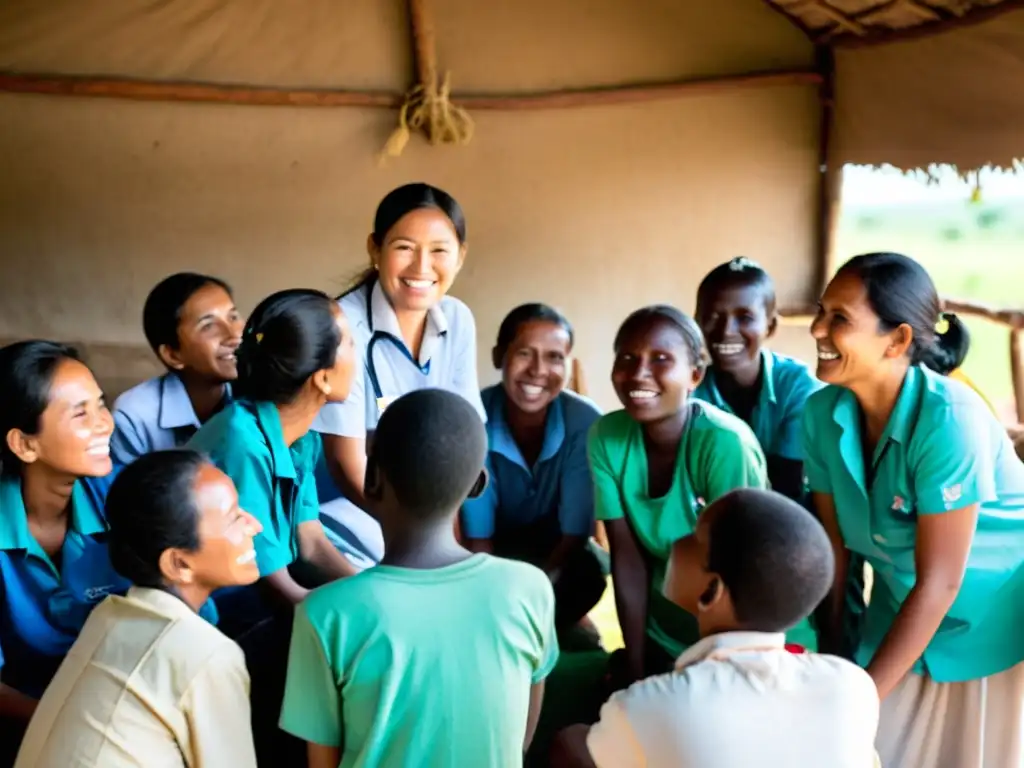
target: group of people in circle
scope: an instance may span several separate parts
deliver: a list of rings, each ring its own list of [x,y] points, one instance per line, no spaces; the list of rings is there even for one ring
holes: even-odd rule
[[[314,289],[283,290],[263,300],[243,323],[226,281],[192,273],[172,274],[151,291],[142,314],[145,337],[168,372],[122,394],[112,408],[76,350],[54,341],[21,341],[0,351],[0,763],[24,768],[179,766],[440,767],[542,765],[570,768],[805,766],[923,768],[1007,768],[1024,762],[1024,469],[1001,425],[977,392],[950,377],[965,358],[970,338],[958,318],[943,312],[933,282],[919,263],[896,253],[865,254],[844,263],[826,289],[810,331],[817,343],[816,369],[766,347],[778,324],[772,278],[752,260],[738,257],[714,269],[699,284],[694,318],[669,305],[651,305],[629,314],[615,335],[611,379],[622,408],[605,415],[591,400],[567,390],[575,329],[558,310],[537,302],[512,309],[499,328],[492,356],[502,382],[480,391],[475,323],[468,306],[447,294],[466,257],[467,221],[454,198],[424,183],[391,191],[379,205],[367,244],[371,267],[337,301]],[[573,649],[600,645],[588,615],[605,590],[610,570],[624,646],[609,657],[590,723],[561,723],[542,748],[529,751],[545,701],[558,694],[544,682]],[[593,539],[597,522],[607,533],[607,551]],[[865,563],[873,582],[865,601]]]

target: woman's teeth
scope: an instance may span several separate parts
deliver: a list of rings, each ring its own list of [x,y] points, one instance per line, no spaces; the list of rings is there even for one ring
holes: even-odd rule
[[[818,350],[817,356],[819,360],[826,361],[833,361],[839,359],[840,355],[838,353],[829,351],[822,350]]]
[[[658,393],[654,391],[646,390],[633,390],[628,393],[630,398],[636,400],[657,398]]]
[[[431,287],[435,282],[431,280],[422,280],[404,279],[401,281],[408,286],[415,289],[423,289]]]
[[[240,556],[236,560],[237,565],[244,565],[248,564],[256,559],[256,553],[255,549],[252,549]]]
[[[744,345],[740,344],[714,344],[712,347],[714,352],[719,356],[730,356],[742,353],[744,349]]]
[[[543,387],[534,385],[521,384],[520,387],[524,395],[528,398],[535,398],[541,396],[544,390]]]
[[[91,445],[86,449],[87,454],[93,456],[109,456],[110,451],[109,446],[109,442],[104,442]]]

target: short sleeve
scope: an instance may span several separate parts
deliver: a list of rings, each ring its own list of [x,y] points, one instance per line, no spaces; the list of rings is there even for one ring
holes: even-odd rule
[[[452,350],[452,370],[451,387],[454,392],[461,395],[472,404],[483,421],[487,422],[487,415],[482,400],[479,386],[477,368],[477,337],[474,317],[468,307],[461,305],[457,317],[457,327],[458,335],[457,342]],[[455,333],[454,327],[451,332]]]
[[[832,485],[819,436],[816,424],[818,418],[813,408],[808,407],[804,409],[802,419],[803,467],[810,491],[814,493],[832,494]]]
[[[804,447],[802,418],[808,398],[823,385],[806,370],[800,366],[790,382],[782,417],[776,427],[775,452],[781,458],[797,461],[804,460]]]
[[[257,556],[257,564],[261,576],[265,577],[291,564],[293,558],[290,538],[281,539],[291,535],[291,528],[277,525],[275,519],[276,492],[269,454],[264,447],[258,452],[243,450],[228,450],[222,455],[213,457],[214,463],[228,475],[235,484],[239,499],[239,506],[258,520],[263,530],[253,540]]]
[[[300,604],[296,609],[287,666],[287,675],[279,725],[281,729],[303,740],[324,746],[341,747],[343,738],[342,707],[335,674],[320,638],[310,619],[305,604]]]
[[[766,463],[764,455],[757,440],[745,425],[737,424],[737,430],[722,426],[716,428],[711,450],[701,451],[702,477],[695,484],[704,492],[704,501],[709,504],[727,493],[738,488],[753,488],[764,489],[768,487]]]
[[[597,768],[644,768],[648,765],[646,757],[633,728],[627,712],[629,690],[615,693],[601,708],[599,720],[590,729],[587,739],[587,745],[590,756]]]
[[[194,764],[198,766],[236,766],[240,768],[257,768],[252,731],[249,697],[250,682],[242,651],[232,642],[207,662],[189,687],[182,703],[182,708],[188,721]]]
[[[571,438],[566,446],[559,486],[558,514],[561,532],[565,536],[588,537],[594,532],[594,483],[588,462],[586,433],[579,433]]]
[[[115,464],[125,466],[131,463],[138,458],[148,452],[148,448],[132,419],[124,411],[116,409],[113,414],[115,427],[110,439],[110,450],[112,458]]]
[[[915,449],[908,454],[918,514],[938,514],[986,502],[995,498],[995,468],[993,460],[993,430],[983,422],[995,418],[978,407],[975,414],[968,408],[961,409],[951,406],[939,409],[930,419],[921,419],[916,427],[913,444]]]
[[[537,656],[538,663],[532,676],[532,683],[536,684],[546,679],[557,663],[560,653],[555,623],[555,599],[552,585],[550,581],[545,575],[538,573],[538,577],[541,581],[537,609],[537,614],[540,618],[540,635],[542,645]]]
[[[298,494],[294,525],[297,527],[301,523],[318,520],[320,515],[320,503],[317,487],[316,470],[322,454],[322,440],[319,434],[311,432],[302,438],[305,443],[302,448],[302,467],[298,471],[300,484]]]
[[[497,479],[490,453],[489,452],[486,461],[486,469],[488,473],[488,483],[482,494],[478,498],[466,500],[463,505],[461,515],[462,533],[469,539],[488,539],[494,536],[497,510],[499,502],[499,495],[497,485]]]
[[[605,423],[603,419],[596,422],[590,429],[587,440],[588,460],[592,476],[594,513],[596,520],[614,520],[623,518],[625,514],[619,480],[611,464],[607,451],[608,435],[603,427]]]

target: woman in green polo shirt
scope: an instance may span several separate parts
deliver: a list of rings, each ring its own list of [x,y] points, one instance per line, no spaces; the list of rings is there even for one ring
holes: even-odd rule
[[[607,524],[616,602],[625,644],[625,668],[615,674],[617,686],[670,669],[676,658],[698,638],[695,619],[661,595],[665,569],[672,543],[694,531],[699,513],[710,502],[736,487],[767,488],[765,457],[751,429],[738,418],[690,396],[701,380],[707,360],[702,334],[692,319],[671,306],[657,305],[638,310],[628,317],[616,334],[612,382],[624,409],[601,417],[589,433],[588,452],[595,485],[595,516]],[[813,646],[813,633],[805,626],[790,639]]]
[[[1024,687],[1024,465],[1017,458],[1007,434],[980,397],[968,387],[936,372],[957,368],[966,356],[967,338],[955,316],[944,315],[946,330],[939,334],[940,301],[928,273],[910,258],[889,252],[857,256],[841,268],[824,293],[812,330],[818,349],[817,377],[830,385],[810,397],[804,415],[805,467],[817,510],[832,539],[837,561],[837,579],[822,628],[824,640],[834,643],[841,629],[846,558],[852,552],[864,557],[874,570],[873,588],[856,657],[874,679],[883,702],[877,745],[883,765],[940,768],[998,768],[1021,765]]]

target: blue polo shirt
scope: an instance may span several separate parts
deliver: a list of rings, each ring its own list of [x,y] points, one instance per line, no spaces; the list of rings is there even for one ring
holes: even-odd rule
[[[802,462],[804,456],[802,443],[801,422],[803,411],[808,397],[823,386],[804,362],[763,348],[761,352],[762,383],[758,400],[751,414],[749,425],[760,443],[765,454]],[[703,381],[693,393],[694,397],[708,402],[729,413],[734,413],[716,386],[714,367],[708,369]]]
[[[271,403],[241,399],[231,403],[207,422],[188,443],[188,447],[207,454],[214,464],[232,479],[238,492],[240,506],[260,522],[264,530],[253,539],[260,576],[265,577],[292,564],[299,557],[298,528],[303,522],[318,521],[319,509],[314,472],[320,453],[320,438],[316,433],[309,432],[289,446],[285,444],[278,409]],[[214,596],[221,618],[250,625],[270,612],[256,585],[218,591]]]
[[[832,496],[846,547],[867,559],[875,574],[857,659],[863,666],[869,663],[916,582],[915,547],[918,519],[978,504],[978,520],[962,585],[954,602],[914,670],[939,682],[957,682],[988,677],[1024,661],[1024,643],[1020,635],[1024,622],[1024,469],[1005,431],[976,392],[964,385],[920,366],[910,367],[893,411],[872,458],[873,482],[863,459],[859,406],[851,391],[831,385],[809,397],[803,423],[807,454],[804,465],[811,491]]]
[[[592,535],[594,524],[593,484],[587,458],[587,435],[592,424],[602,415],[594,402],[564,390],[548,407],[543,446],[539,457],[532,468],[524,460],[505,420],[506,394],[501,384],[484,389],[481,396],[487,416],[489,484],[482,495],[465,503],[462,512],[462,531],[467,537],[485,539],[500,535],[502,531],[527,525],[556,515],[563,535],[586,537]]]
[[[111,455],[118,465],[127,465],[142,455],[154,451],[181,447],[194,435],[201,425],[183,383],[176,373],[170,372],[141,383],[123,393],[115,402],[113,410],[115,430],[111,438]],[[226,400],[230,402],[231,392],[229,385],[226,389]]]
[[[17,477],[0,476],[0,678],[6,684],[34,698],[39,698],[76,638],[92,608],[110,594],[123,594],[130,584],[113,570],[108,555],[103,504],[113,478],[113,474],[103,478],[82,478],[73,486],[69,525],[59,564],[53,562],[31,534],[22,497],[21,482]]]

